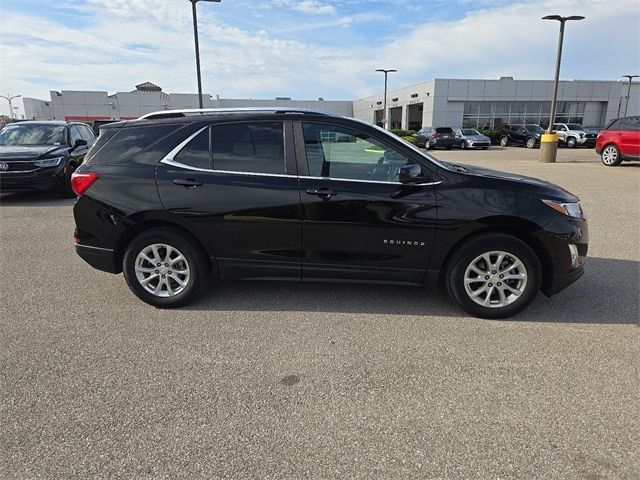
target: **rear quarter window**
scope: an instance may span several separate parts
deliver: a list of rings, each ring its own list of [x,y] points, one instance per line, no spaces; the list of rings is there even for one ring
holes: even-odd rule
[[[99,139],[89,153],[87,162],[98,163],[119,163],[125,161],[181,127],[183,125],[175,124],[167,125],[155,125],[115,128],[111,128],[101,129]]]

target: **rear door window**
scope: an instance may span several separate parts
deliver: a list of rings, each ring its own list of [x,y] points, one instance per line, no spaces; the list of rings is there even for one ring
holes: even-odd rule
[[[210,142],[209,129],[205,128],[184,147],[180,151],[174,158],[176,162],[193,167],[203,169],[211,169],[210,152]]]
[[[212,152],[213,169],[218,170],[237,172],[279,174],[285,174],[284,149],[284,131],[282,122],[248,122],[216,125],[211,128]]]

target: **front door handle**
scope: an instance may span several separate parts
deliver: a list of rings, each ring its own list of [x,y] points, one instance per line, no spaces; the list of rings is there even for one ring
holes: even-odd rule
[[[327,199],[333,196],[337,195],[337,194],[333,189],[324,187],[320,187],[322,188],[310,188],[306,190],[307,194],[320,196],[322,198]]]
[[[200,181],[193,179],[173,179],[173,184],[185,187],[186,188],[195,188],[203,185],[204,184]]]

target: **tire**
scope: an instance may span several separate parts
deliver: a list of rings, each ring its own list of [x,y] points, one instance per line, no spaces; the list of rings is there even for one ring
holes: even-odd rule
[[[618,166],[622,162],[622,158],[619,150],[614,144],[610,144],[605,146],[602,150],[601,155],[601,160],[604,165],[609,166]]]
[[[175,230],[160,228],[153,228],[143,232],[131,241],[126,250],[123,261],[123,273],[129,287],[136,296],[148,304],[161,308],[169,308],[183,306],[194,300],[206,287],[209,279],[210,265],[209,260],[201,248],[185,235]],[[159,260],[161,266],[151,264],[148,259],[155,261]],[[172,261],[165,262],[167,253]],[[146,288],[158,291],[156,295]],[[147,260],[143,258],[143,253],[147,256]],[[180,260],[180,255],[185,260]],[[148,277],[147,283],[143,284]]]
[[[526,147],[530,149],[534,148],[536,144],[536,141],[534,137],[529,137],[526,141]]]
[[[449,146],[445,146],[446,151],[447,150],[451,150],[452,148],[452,147],[450,144]]]
[[[482,150],[486,150],[490,147],[482,147]]]
[[[542,270],[537,256],[527,244],[513,236],[497,233],[491,233],[473,238],[459,247],[452,256],[445,273],[447,290],[452,299],[464,310],[471,315],[482,318],[505,318],[516,314],[524,309],[535,297],[541,286]],[[502,270],[487,268],[483,255],[489,255],[490,262],[497,262],[503,254],[501,262]],[[512,278],[505,282],[505,276],[512,276]],[[473,298],[474,292],[481,292]],[[479,274],[486,270],[487,275]],[[480,280],[467,282],[476,278]]]
[[[71,187],[71,177],[73,173],[79,166],[74,163],[69,163],[66,168],[63,177],[63,184],[59,188],[58,192],[61,198],[73,198],[77,196]]]
[[[506,136],[502,136],[500,140],[500,145],[503,147],[507,147],[509,144],[509,138]]]
[[[569,137],[566,141],[566,146],[569,148],[575,148],[577,144],[577,140],[573,137]]]
[[[468,144],[467,144],[466,140],[462,140],[460,144],[460,149],[464,150],[468,148]]]

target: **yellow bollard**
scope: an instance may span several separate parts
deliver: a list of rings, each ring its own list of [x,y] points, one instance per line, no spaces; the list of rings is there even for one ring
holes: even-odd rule
[[[545,134],[541,135],[540,151],[539,158],[539,163],[555,163],[556,161],[558,145],[558,136],[554,133],[549,134]]]

